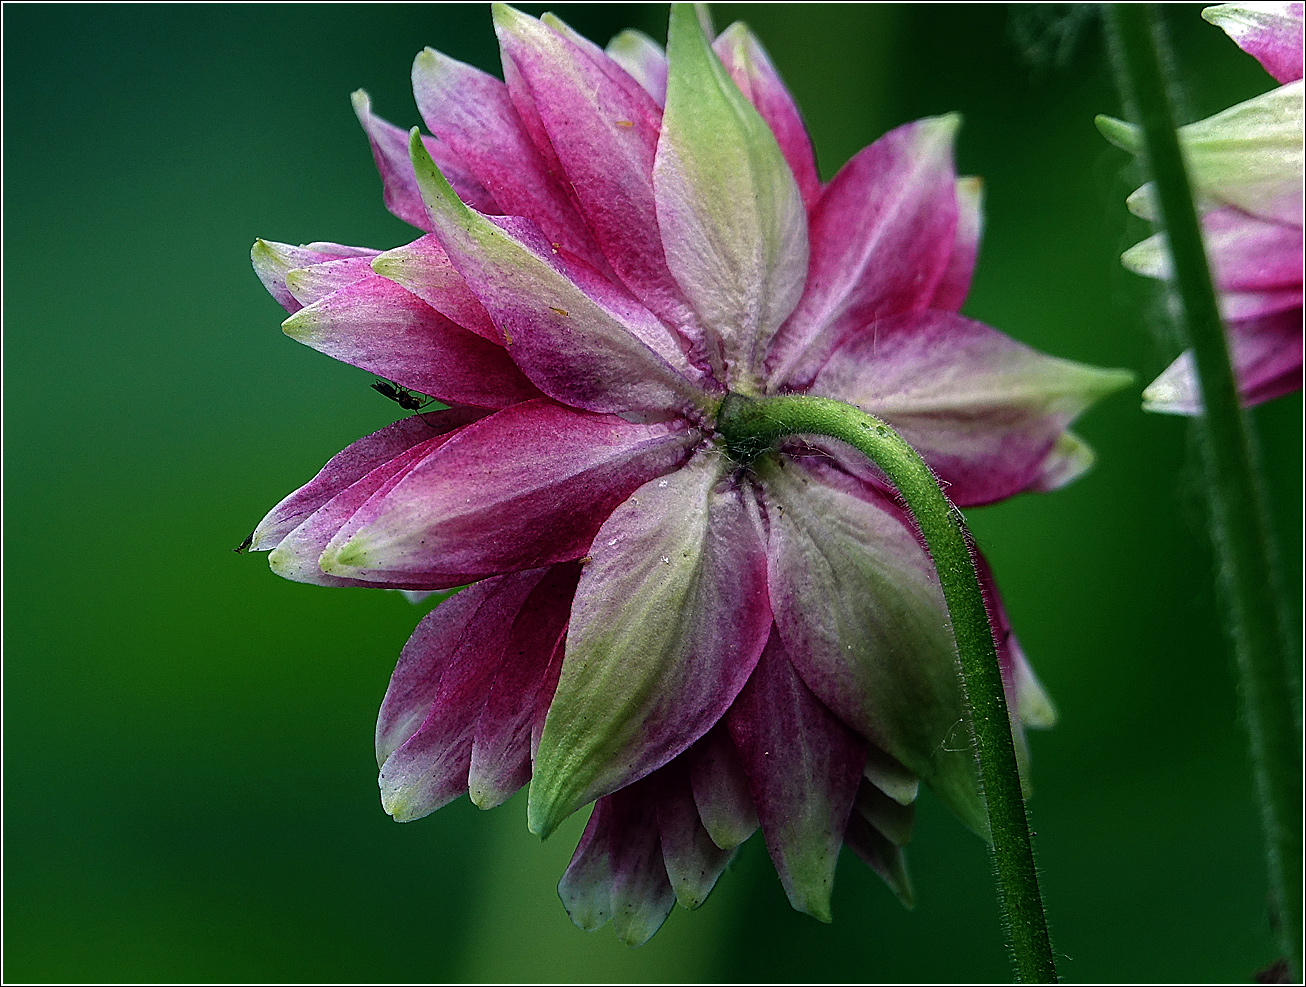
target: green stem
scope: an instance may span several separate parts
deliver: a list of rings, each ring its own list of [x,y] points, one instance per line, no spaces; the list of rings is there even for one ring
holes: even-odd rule
[[[1232,639],[1266,841],[1270,883],[1281,946],[1295,979],[1302,975],[1301,731],[1291,700],[1298,691],[1290,670],[1288,638],[1271,546],[1270,525],[1249,423],[1241,408],[1189,181],[1158,51],[1159,42],[1147,6],[1113,4],[1111,11],[1124,90],[1135,106],[1173,263],[1175,285],[1182,305],[1181,330],[1186,332],[1194,357],[1203,410],[1198,423],[1209,477],[1208,490],[1227,628]]]
[[[1040,894],[1009,717],[995,645],[963,521],[915,450],[885,423],[842,402],[803,395],[750,398],[730,394],[722,405],[716,428],[737,456],[746,462],[787,434],[820,434],[844,441],[871,459],[895,485],[922,532],[935,565],[952,622],[961,665],[963,689],[972,715],[972,728],[982,788],[990,819],[999,902],[1020,982],[1055,982],[1056,970]]]

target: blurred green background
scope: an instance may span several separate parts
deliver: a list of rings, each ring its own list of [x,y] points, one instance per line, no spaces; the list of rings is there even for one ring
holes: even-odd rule
[[[389,215],[347,96],[365,86],[378,113],[405,127],[419,121],[407,86],[411,59],[425,44],[494,71],[498,64],[486,5],[4,5],[4,784],[4,978],[9,981],[982,981],[1008,978],[985,849],[926,794],[909,856],[919,905],[910,913],[850,854],[840,864],[832,927],[791,912],[757,836],[696,914],[677,909],[650,945],[634,950],[572,928],[553,890],[583,825],[578,817],[544,845],[526,832],[523,799],[483,814],[463,800],[416,824],[396,825],[378,807],[372,746],[374,716],[399,650],[421,613],[396,594],[292,585],[231,551],[265,511],[347,443],[395,417],[364,374],[292,343],[247,261],[253,238],[396,246],[415,234]],[[1101,459],[1073,488],[971,513],[1025,647],[1063,716],[1056,730],[1033,736],[1037,848],[1062,975],[1074,981],[1243,981],[1272,960],[1259,832],[1229,663],[1214,611],[1213,570],[1187,422],[1140,413],[1137,391],[1112,397],[1080,423]],[[1174,353],[1154,337],[1156,294],[1117,264],[1120,251],[1146,234],[1122,207],[1137,178],[1092,127],[1096,112],[1120,113],[1100,26],[1085,7],[776,5],[715,7],[718,27],[742,16],[761,34],[807,116],[825,177],[885,130],[920,116],[962,111],[959,168],[986,180],[988,229],[968,313],[1057,356],[1133,369],[1146,384]],[[1187,5],[1165,9],[1192,119],[1271,87],[1258,66]],[[1298,394],[1256,411],[1292,600],[1301,594],[1301,399]],[[559,5],[562,17],[599,42],[630,25],[665,38],[665,8],[639,5]]]

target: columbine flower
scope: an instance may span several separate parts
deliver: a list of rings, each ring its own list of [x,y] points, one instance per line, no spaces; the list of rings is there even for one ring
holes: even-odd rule
[[[1197,198],[1210,264],[1228,334],[1233,365],[1243,403],[1250,406],[1301,389],[1303,308],[1303,3],[1230,3],[1204,9],[1203,18],[1221,27],[1283,86],[1178,130]],[[1155,412],[1199,414],[1200,402],[1191,352],[1185,352],[1144,391],[1144,407]],[[1123,265],[1141,275],[1163,279],[1171,278],[1172,268],[1164,234],[1157,234],[1123,253]],[[1106,138],[1133,154],[1141,153],[1141,138],[1137,127],[1103,116],[1098,123]],[[1130,195],[1127,205],[1138,216],[1155,222],[1157,215],[1150,184]]]
[[[751,461],[738,461],[713,432],[724,395],[805,392],[841,399],[887,419],[918,447],[963,507],[1061,485],[1087,468],[1092,455],[1065,428],[1091,401],[1122,383],[1121,376],[1045,356],[956,313],[970,282],[981,226],[978,182],[953,174],[954,116],[908,123],[861,152],[823,187],[796,107],[757,40],[738,23],[711,43],[687,4],[672,11],[667,52],[639,33],[623,33],[604,52],[556,20],[494,8],[506,83],[428,49],[416,58],[413,88],[432,137],[409,136],[372,115],[366,95],[354,97],[395,213],[430,233],[387,253],[329,244],[255,244],[255,268],[290,315],[284,331],[324,352],[452,406],[411,416],[351,445],[267,516],[252,538],[282,576],[313,583],[429,590],[473,583],[424,618],[402,654],[378,718],[382,803],[397,820],[415,820],[467,792],[481,808],[500,804],[529,780],[529,827],[542,835],[590,801],[595,810],[559,891],[576,924],[593,928],[612,918],[623,941],[647,940],[677,900],[693,908],[704,899],[736,847],[759,827],[794,907],[827,919],[835,860],[845,842],[908,898],[902,855],[920,779],[980,833],[986,826],[967,738],[947,614],[930,561],[884,478],[835,442],[792,441]],[[1054,715],[1011,634],[985,569],[1012,706],[1027,723],[1047,725]]]

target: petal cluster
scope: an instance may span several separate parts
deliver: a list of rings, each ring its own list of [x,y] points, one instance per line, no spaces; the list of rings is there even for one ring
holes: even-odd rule
[[[738,846],[759,828],[794,907],[828,920],[835,862],[845,843],[910,902],[902,853],[922,780],[980,834],[986,826],[967,740],[945,604],[921,539],[882,476],[834,442],[793,439],[749,462],[736,461],[713,431],[725,394],[807,393],[843,400],[888,420],[916,445],[962,507],[1066,484],[1092,463],[1068,424],[1129,377],[1046,356],[957,313],[969,287],[981,231],[980,183],[953,172],[954,116],[921,120],[891,131],[822,184],[798,109],[757,39],[739,23],[714,38],[691,4],[674,6],[666,49],[631,31],[601,50],[557,20],[494,7],[504,81],[428,49],[415,59],[413,89],[429,134],[407,133],[375,116],[365,94],[354,95],[393,212],[423,231],[413,243],[383,252],[330,244],[255,244],[255,269],[289,314],[284,331],[319,350],[442,403],[353,443],[269,513],[252,537],[279,574],[304,582],[424,591],[468,586],[428,614],[404,649],[379,714],[376,741],[383,806],[399,821],[419,818],[465,793],[488,809],[530,782],[529,827],[545,836],[582,805],[595,808],[559,892],[575,923],[589,929],[611,920],[624,942],[646,941],[674,904],[700,905]],[[1013,717],[1047,727],[1055,715],[1014,640],[987,568],[983,571]]]
[[[1178,130],[1198,202],[1208,258],[1227,330],[1232,361],[1243,404],[1254,405],[1302,387],[1303,262],[1303,3],[1229,3],[1204,9],[1202,17],[1222,28],[1242,49],[1257,58],[1280,87]],[[1201,411],[1191,351],[1185,352],[1144,391],[1144,407],[1150,411],[1191,415]],[[1123,266],[1143,276],[1169,280],[1172,270],[1165,234],[1157,234],[1123,253]],[[1131,153],[1141,154],[1141,138],[1137,127],[1103,116],[1098,123],[1107,139]],[[1157,217],[1152,188],[1145,184],[1126,200],[1131,212],[1153,222]]]

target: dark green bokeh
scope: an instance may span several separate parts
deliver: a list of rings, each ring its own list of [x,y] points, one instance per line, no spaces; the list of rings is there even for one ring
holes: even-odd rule
[[[572,928],[553,891],[582,825],[577,818],[543,846],[526,832],[522,799],[486,814],[462,801],[416,824],[396,826],[378,808],[371,738],[376,708],[399,650],[420,614],[394,593],[301,587],[270,576],[263,560],[230,553],[264,512],[344,445],[393,417],[364,374],[297,345],[277,331],[281,315],[248,268],[252,238],[397,246],[413,232],[388,214],[347,94],[362,85],[380,114],[405,127],[418,119],[407,88],[411,57],[426,44],[490,69],[497,58],[486,6],[4,6],[5,270],[5,978],[16,981],[661,981],[990,980],[1008,976],[984,847],[926,795],[910,856],[919,905],[910,914],[850,855],[840,866],[833,927],[792,913],[756,837],[699,913],[676,911],[652,943],[636,951]],[[1101,455],[1096,470],[1072,488],[971,513],[1025,647],[1062,711],[1058,729],[1032,738],[1037,795],[1032,806],[1049,916],[1067,980],[1243,980],[1272,960],[1257,820],[1216,603],[1196,465],[1184,420],[1143,415],[1132,392],[1104,402],[1079,428]],[[1092,127],[1095,112],[1119,112],[1099,27],[1085,8],[718,6],[718,24],[744,16],[761,35],[808,116],[825,176],[885,130],[919,116],[962,110],[959,168],[985,177],[988,227],[968,313],[1054,355],[1136,370],[1142,387],[1174,353],[1151,334],[1156,295],[1118,265],[1118,253],[1145,233],[1122,208],[1135,179]],[[1257,65],[1187,6],[1167,10],[1192,119],[1270,87]],[[1300,589],[1300,395],[1256,411],[1294,601]],[[601,41],[626,25],[665,32],[661,7],[592,5],[556,8],[580,31]]]

